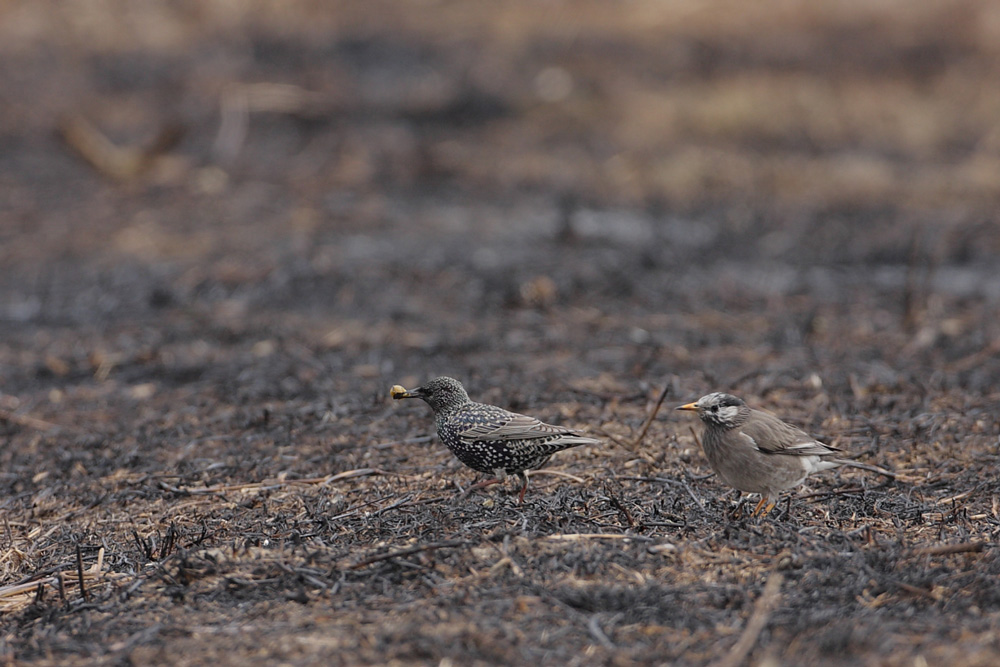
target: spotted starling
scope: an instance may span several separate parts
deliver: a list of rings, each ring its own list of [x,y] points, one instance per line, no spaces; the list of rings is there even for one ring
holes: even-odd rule
[[[534,418],[505,410],[499,407],[473,402],[460,382],[448,377],[438,377],[415,389],[409,391],[398,385],[392,387],[390,394],[394,399],[421,398],[433,409],[439,437],[461,462],[474,470],[494,475],[495,479],[479,484],[484,486],[506,480],[508,475],[517,476],[522,483],[518,499],[520,504],[529,485],[526,471],[544,466],[555,452],[579,445],[600,444],[599,440],[585,437],[570,429],[546,424]]]
[[[761,498],[751,515],[767,515],[773,508],[780,492],[798,486],[812,473],[842,466],[856,467],[890,476],[894,474],[879,468],[839,458],[843,451],[822,443],[801,430],[782,421],[770,413],[750,408],[741,398],[725,393],[711,393],[694,402],[679,406],[678,410],[696,411],[705,426],[702,443],[705,455],[711,467],[723,481],[741,491],[761,494]]]

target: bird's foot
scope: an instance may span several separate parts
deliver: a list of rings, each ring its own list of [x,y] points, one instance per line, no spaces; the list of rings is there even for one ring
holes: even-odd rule
[[[765,517],[772,511],[776,504],[776,501],[772,501],[769,496],[763,495],[760,500],[751,513],[751,517]]]

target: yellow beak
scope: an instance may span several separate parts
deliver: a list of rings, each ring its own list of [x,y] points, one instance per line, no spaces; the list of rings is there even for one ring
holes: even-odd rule
[[[697,406],[695,402],[682,405],[676,408],[676,410],[697,411]]]

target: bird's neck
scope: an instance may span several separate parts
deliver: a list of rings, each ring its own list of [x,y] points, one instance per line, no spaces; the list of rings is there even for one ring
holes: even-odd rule
[[[456,404],[447,404],[436,408],[435,413],[435,418],[437,422],[442,422],[446,421],[463,407],[464,404]]]

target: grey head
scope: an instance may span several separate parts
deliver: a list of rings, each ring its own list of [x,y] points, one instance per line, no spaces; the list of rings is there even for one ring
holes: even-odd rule
[[[739,426],[746,422],[751,413],[750,409],[742,399],[733,395],[719,392],[715,392],[701,397],[698,401],[679,406],[678,410],[696,411],[699,417],[708,425],[727,429]]]
[[[470,398],[460,382],[452,378],[443,376],[435,378],[412,390],[405,390],[397,386],[392,388],[391,395],[393,399],[412,398],[419,398],[425,401],[436,413],[449,411],[460,407],[470,402]]]

